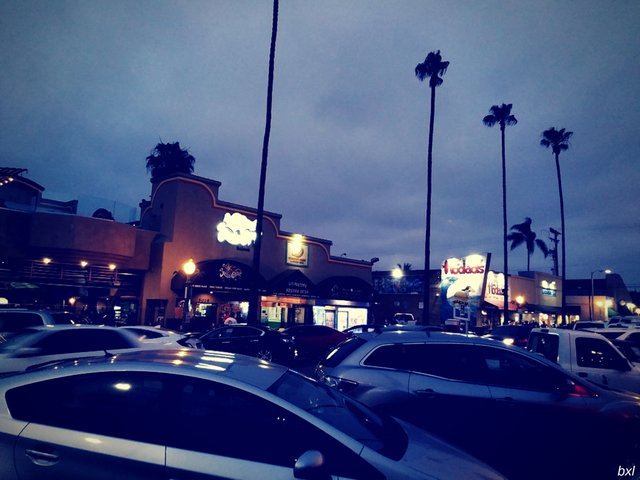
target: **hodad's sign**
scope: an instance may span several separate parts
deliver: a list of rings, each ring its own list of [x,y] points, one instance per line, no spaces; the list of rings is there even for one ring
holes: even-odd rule
[[[459,258],[452,257],[445,260],[442,265],[441,274],[441,318],[443,322],[448,319],[468,319],[471,325],[475,325],[477,315],[483,296],[485,283],[490,261],[490,253],[481,255],[475,254]]]

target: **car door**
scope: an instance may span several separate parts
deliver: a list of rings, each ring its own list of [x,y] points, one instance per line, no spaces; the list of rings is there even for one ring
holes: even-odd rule
[[[94,374],[60,378],[14,388],[7,393],[7,401],[12,417],[30,422],[20,434],[15,444],[14,461],[19,478],[45,480],[111,480],[158,479],[165,478],[165,439],[159,420],[166,412],[159,401],[166,391],[160,379],[142,375],[136,372],[123,372],[115,374]]]
[[[600,468],[600,464],[592,461],[594,455],[604,454],[608,446],[614,439],[607,434],[610,430],[610,420],[594,411],[599,407],[587,403],[597,397],[594,393],[579,385],[561,371],[532,358],[507,349],[478,346],[487,368],[487,380],[495,404],[492,412],[499,421],[495,431],[497,444],[501,445],[500,466],[508,477],[521,471],[523,465],[527,465],[528,473],[534,478],[544,478],[549,476],[548,466],[531,462],[530,453],[544,445],[554,444],[564,453],[554,464],[554,474],[557,478],[604,478],[606,472],[600,472],[601,477],[595,474],[593,469]],[[608,438],[607,442],[594,444],[593,438]],[[574,458],[582,458],[581,462],[574,462]]]
[[[313,425],[282,407],[250,392],[214,381],[177,375],[173,386],[175,414],[168,429],[168,443],[166,457],[168,478],[179,480],[203,480],[227,478],[252,480],[259,478],[274,480],[293,480],[296,460],[309,450],[317,450],[323,453],[331,478],[361,478],[366,480],[380,478],[379,473],[352,451]]]
[[[232,341],[234,344],[234,351],[248,355],[256,356],[261,349],[266,346],[266,341],[264,332],[260,329],[249,326],[232,327]]]
[[[613,347],[606,339],[578,337],[575,340],[576,363],[577,365],[576,374],[591,381],[603,384],[612,388],[640,393],[640,370],[632,367],[622,354]]]
[[[201,337],[201,340],[204,348],[208,350],[216,350],[228,352],[238,353],[235,349],[237,344],[234,344],[232,339],[233,331],[233,327],[223,327],[214,330]]]
[[[411,399],[411,409],[417,412],[417,418],[426,429],[468,449],[473,450],[485,440],[491,424],[494,420],[488,414],[491,404],[491,395],[488,387],[484,382],[482,364],[473,345],[428,342],[421,344],[408,345],[412,373],[409,380],[409,395]]]

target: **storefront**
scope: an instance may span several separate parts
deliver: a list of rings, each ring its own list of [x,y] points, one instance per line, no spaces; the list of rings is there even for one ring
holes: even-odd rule
[[[246,321],[253,279],[257,278],[261,307],[261,322],[275,328],[283,328],[299,323],[319,323],[338,328],[366,322],[371,301],[371,262],[331,256],[331,240],[286,232],[280,228],[281,216],[272,212],[264,212],[261,261],[259,275],[254,275],[252,268],[256,221],[255,209],[222,201],[218,198],[220,182],[190,175],[178,174],[171,177],[154,181],[151,198],[142,214],[141,227],[157,229],[161,239],[152,246],[152,267],[145,277],[144,297],[147,302],[147,323],[157,322],[153,304],[164,296],[167,304],[163,321],[175,325],[193,321],[200,325],[218,325],[231,315],[238,322]],[[191,276],[184,273],[181,266],[191,258],[197,267]],[[186,298],[187,312],[183,307]]]

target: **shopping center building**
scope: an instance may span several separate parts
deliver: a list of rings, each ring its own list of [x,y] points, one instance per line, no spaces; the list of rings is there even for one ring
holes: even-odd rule
[[[43,197],[44,187],[24,177],[25,170],[2,168],[0,192],[0,301],[6,304],[71,309],[80,314],[101,317],[110,315],[119,322],[176,325],[182,317],[195,317],[208,326],[230,315],[239,321],[246,320],[253,278],[257,278],[261,302],[261,318],[275,327],[297,323],[319,323],[341,329],[367,321],[372,300],[372,261],[351,259],[331,254],[331,240],[281,230],[281,214],[264,212],[260,270],[255,277],[251,269],[255,236],[256,209],[220,200],[221,182],[187,174],[176,174],[153,180],[150,199],[141,201],[140,221],[123,223],[113,220],[107,207],[97,210],[91,217],[78,215],[78,201],[60,202]],[[195,264],[195,272],[187,276],[182,267],[191,258]],[[185,293],[188,297],[187,312],[183,309]]]

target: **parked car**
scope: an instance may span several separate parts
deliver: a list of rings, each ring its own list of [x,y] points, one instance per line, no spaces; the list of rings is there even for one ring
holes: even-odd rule
[[[65,324],[71,324],[75,323],[73,315],[67,312],[56,312],[45,310],[34,310],[15,308],[0,308],[0,343],[6,341],[10,336],[23,329],[34,326]]]
[[[90,356],[104,356],[107,352],[112,355],[138,348],[161,348],[157,345],[147,345],[140,341],[133,333],[114,327],[82,325],[59,325],[57,326],[44,326],[27,328],[11,337],[8,341],[0,345],[0,374],[4,374],[23,371],[34,366],[63,359]]]
[[[602,329],[606,328],[606,324],[601,321],[577,321],[571,324],[570,324],[568,328],[574,330],[598,329]]]
[[[380,412],[392,414],[411,422],[461,447],[513,479],[560,478],[606,478],[616,463],[634,458],[637,464],[640,421],[640,396],[617,392],[591,384],[541,357],[522,349],[480,337],[426,330],[371,333],[351,338],[331,351],[316,367],[316,378]],[[536,453],[551,441],[563,453],[543,455]],[[594,443],[595,437],[603,440]]]
[[[392,318],[391,324],[393,325],[398,324],[408,325],[412,325],[416,323],[413,314],[409,313],[395,313]]]
[[[627,359],[609,340],[598,333],[580,330],[536,328],[531,331],[528,348],[532,352],[537,353],[556,363],[566,370],[575,374],[591,382],[617,389],[630,391],[640,395],[640,366],[632,364]]]
[[[327,351],[336,345],[349,338],[349,334],[345,333],[324,325],[295,325],[284,330],[284,333],[288,335],[293,339],[298,355],[297,360],[304,362],[313,363],[317,362]]]
[[[484,337],[500,341],[507,345],[512,345],[524,348],[527,346],[530,332],[534,326],[524,325],[503,325],[495,327],[489,334],[484,335]]]
[[[607,328],[613,327],[622,328],[640,328],[640,316],[614,316],[609,319],[606,323]]]
[[[158,345],[166,347],[180,348],[183,347],[190,347],[186,340],[189,338],[187,335],[171,330],[157,327],[141,325],[135,326],[127,326],[119,327],[135,334],[142,343],[150,345]]]
[[[261,325],[227,325],[210,331],[199,337],[188,339],[187,343],[194,347],[249,355],[265,360],[288,365],[295,359],[295,350],[293,341],[290,336]]]
[[[621,351],[628,360],[636,365],[640,365],[640,343],[632,341],[616,339],[611,339],[612,344]]]
[[[347,328],[341,331],[349,335],[355,335],[363,333],[373,332],[382,330],[386,326],[382,325],[366,324],[356,325]]]
[[[503,477],[482,463],[409,424],[379,416],[354,400],[284,367],[241,355],[190,349],[140,352],[87,362],[69,362],[0,380],[0,476],[4,480],[30,479],[101,480],[153,480],[170,478],[209,479],[219,478],[284,480],[337,478],[370,480],[441,479],[495,479]]]

